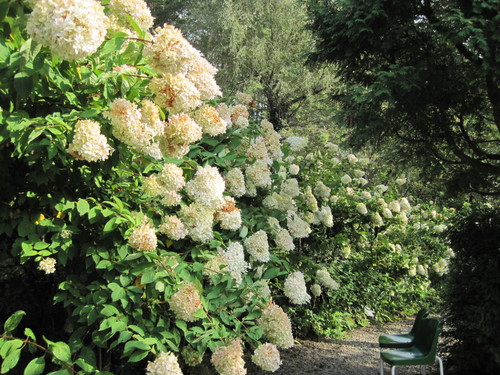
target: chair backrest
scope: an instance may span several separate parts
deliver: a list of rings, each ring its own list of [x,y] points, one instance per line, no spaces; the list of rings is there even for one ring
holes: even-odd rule
[[[419,324],[415,333],[415,341],[414,345],[425,355],[429,355],[434,357],[436,355],[438,339],[441,331],[442,325],[441,321],[437,319],[431,318],[423,318]]]
[[[414,335],[418,328],[418,326],[422,319],[426,318],[429,314],[429,313],[425,308],[421,308],[423,309],[420,309],[416,316],[415,320],[411,329],[410,334]]]

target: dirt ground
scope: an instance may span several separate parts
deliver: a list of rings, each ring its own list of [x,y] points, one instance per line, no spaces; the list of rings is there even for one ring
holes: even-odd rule
[[[378,336],[387,333],[405,333],[410,330],[413,320],[407,320],[359,328],[348,333],[346,339],[336,340],[323,340],[319,341],[299,340],[294,347],[280,351],[282,366],[273,375],[301,375],[305,374],[324,375],[378,375],[379,360]],[[403,375],[420,374],[419,366],[410,367],[397,367],[397,374]],[[247,375],[268,375],[271,373],[262,371],[250,364]],[[427,374],[439,374],[439,369],[437,363],[433,366],[426,366]],[[390,366],[384,365],[384,374],[390,374]]]

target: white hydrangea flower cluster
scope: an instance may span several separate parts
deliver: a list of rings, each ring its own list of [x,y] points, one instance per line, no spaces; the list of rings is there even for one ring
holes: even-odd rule
[[[171,74],[186,74],[191,68],[196,58],[199,58],[200,53],[185,39],[180,30],[171,25],[165,24],[161,27],[157,27],[154,31],[153,37],[151,43],[146,44],[144,48],[143,53],[149,60],[151,67],[160,73]]]
[[[300,190],[298,182],[298,180],[294,178],[290,179],[288,179],[282,182],[281,187],[281,195],[284,195],[292,198],[297,196],[300,195]]]
[[[345,174],[341,179],[341,183],[345,185],[346,185],[352,182],[352,178],[347,174]]]
[[[185,281],[180,284],[178,291],[174,293],[171,297],[169,302],[170,308],[174,313],[177,319],[181,319],[190,322],[200,319],[193,315],[203,307],[200,296],[200,293],[192,282]]]
[[[240,228],[242,224],[241,210],[236,207],[234,198],[225,196],[224,199],[225,203],[217,209],[215,216],[216,221],[218,221],[222,229],[230,230],[234,231]]]
[[[202,101],[199,90],[196,87],[194,83],[189,80],[184,74],[173,75],[168,73],[163,75],[160,77],[154,77],[149,84],[149,88],[155,96],[155,103],[161,107],[166,109],[173,113],[178,113],[191,110],[201,105]]]
[[[169,352],[161,352],[153,362],[148,362],[146,369],[148,374],[155,375],[181,375],[183,374],[179,365],[177,358],[173,353]]]
[[[282,364],[280,357],[279,349],[274,345],[269,343],[264,343],[256,348],[252,357],[252,362],[258,366],[265,371],[275,372]]]
[[[357,163],[358,162],[358,158],[353,154],[348,154],[347,157],[348,162],[351,164]]]
[[[245,172],[247,180],[247,194],[250,189],[249,188],[253,186],[254,188],[259,187],[268,188],[272,185],[271,172],[267,163],[261,160],[257,160],[256,162],[251,165],[247,166]]]
[[[336,281],[332,279],[330,274],[326,268],[323,268],[316,271],[316,278],[320,284],[326,287],[327,288],[334,290],[338,290],[340,286]]]
[[[161,172],[156,176],[164,188],[168,191],[178,191],[182,189],[185,185],[185,181],[182,168],[181,168],[175,164],[171,163],[165,163],[162,168]]]
[[[318,181],[313,191],[315,196],[325,199],[329,199],[331,191],[331,188],[330,188],[323,183],[322,181]]]
[[[437,276],[442,276],[447,273],[448,273],[449,269],[448,268],[448,261],[445,259],[440,259],[439,261],[432,266],[433,271],[437,273],[439,275]]]
[[[201,57],[195,60],[192,67],[186,76],[186,78],[193,82],[195,86],[199,91],[201,100],[210,100],[222,95],[221,91],[215,80],[215,74],[217,73],[217,69],[212,65],[203,57],[199,56]]]
[[[295,245],[294,245],[292,236],[288,230],[283,228],[279,228],[276,232],[274,240],[277,247],[278,248],[284,251],[291,251],[295,249]]]
[[[300,172],[300,168],[299,166],[295,164],[291,164],[289,167],[288,172],[289,170],[290,175],[296,175]]]
[[[287,138],[286,137],[286,141],[290,146],[290,150],[293,152],[299,152],[303,149],[308,145],[308,139],[304,137],[301,137],[291,136]]]
[[[212,136],[216,136],[225,133],[227,128],[227,124],[220,116],[216,109],[210,105],[204,104],[196,110],[193,117],[199,126],[200,125],[203,130],[203,132]]]
[[[393,212],[395,213],[399,213],[401,211],[401,207],[399,201],[395,200],[393,200],[388,204],[388,208]]]
[[[141,226],[134,228],[128,240],[129,245],[133,248],[138,250],[145,251],[155,251],[157,247],[157,238],[156,234],[155,229],[150,223],[143,223]]]
[[[287,210],[287,227],[290,233],[293,238],[304,238],[308,237],[311,230],[307,222],[306,222],[299,217],[296,212],[291,210]]]
[[[69,146],[67,150],[71,155],[78,159],[92,162],[100,160],[106,160],[114,150],[109,145],[105,136],[100,133],[100,125],[96,122],[88,120],[79,120],[75,126],[75,134],[72,142]]]
[[[312,292],[313,296],[318,297],[321,295],[322,291],[321,286],[318,284],[313,284],[310,289],[311,289],[311,294]]]
[[[328,206],[323,206],[320,208],[322,209],[317,212],[317,216],[320,222],[327,227],[333,227],[334,223],[333,222],[333,215],[330,207]]]
[[[167,235],[171,239],[176,241],[182,239],[186,237],[188,233],[182,221],[178,217],[173,215],[163,217],[163,222],[159,227],[159,231]]]
[[[162,196],[162,204],[168,207],[178,205],[182,198],[178,191],[184,187],[185,181],[182,168],[172,163],[166,163],[158,174],[147,177],[144,182],[143,189],[147,194],[153,197]]]
[[[219,248],[219,253],[223,256],[226,261],[228,266],[227,269],[235,280],[237,284],[240,284],[242,280],[242,274],[247,273],[248,265],[244,258],[244,248],[240,243],[236,242],[232,242],[225,250]]]
[[[246,370],[244,367],[245,363],[243,357],[243,351],[240,340],[236,339],[226,346],[222,346],[216,347],[215,351],[211,357],[211,362],[215,368],[217,372],[221,375],[246,375]]]
[[[262,316],[256,321],[262,330],[264,336],[273,344],[280,348],[284,349],[291,348],[294,344],[291,323],[289,318],[282,308],[273,302],[269,302],[263,311]]]
[[[402,198],[400,201],[400,206],[402,211],[405,212],[410,212],[411,210],[411,206],[407,198]]]
[[[250,159],[254,158],[263,162],[269,165],[272,164],[272,160],[269,155],[265,141],[263,137],[258,137],[251,139],[249,145],[246,150],[246,156]]]
[[[383,208],[382,209],[382,213],[383,217],[387,218],[388,219],[393,217],[392,211],[389,208],[385,207]]]
[[[29,17],[27,24],[28,34],[37,42],[44,46],[49,48],[52,54],[69,61],[84,58],[93,54],[105,40],[110,19],[104,14],[104,8],[100,3],[94,0],[67,0],[63,1],[45,0],[38,0],[34,5],[33,10]]]
[[[159,139],[159,144],[161,152],[167,157],[180,158],[188,153],[190,144],[194,143],[201,139],[202,135],[202,128],[188,115],[183,113],[181,114],[175,114],[170,116],[168,122],[165,127],[163,135]]]
[[[233,168],[228,171],[225,176],[225,180],[227,191],[232,195],[236,197],[241,197],[246,193],[245,180],[243,172],[240,168]]]
[[[267,149],[269,154],[272,159],[280,161],[283,157],[283,153],[281,149],[281,135],[275,131],[272,123],[267,120],[262,120],[261,122],[262,134],[266,144]]]
[[[210,241],[213,237],[213,225],[215,210],[211,209],[204,205],[196,202],[195,202],[190,205],[183,206],[178,214],[187,230],[190,237],[195,241],[203,243]]]
[[[363,203],[359,203],[356,205],[356,209],[360,214],[364,215],[368,214],[368,210],[365,204]]]
[[[223,194],[225,189],[225,182],[223,178],[216,167],[208,166],[198,168],[193,179],[186,184],[186,191],[189,197],[195,201],[209,208],[215,209],[221,206],[224,202]]]
[[[306,190],[303,194],[303,198],[305,202],[306,208],[311,211],[314,212],[318,211],[319,207],[318,208],[318,203],[315,197],[312,192],[312,188],[309,184],[306,188]]]
[[[251,256],[253,260],[265,263],[270,260],[269,246],[267,233],[263,230],[259,230],[259,231],[246,238],[244,242],[245,248]]]
[[[300,305],[309,303],[311,298],[307,291],[304,276],[299,270],[288,275],[285,281],[284,286],[284,294],[290,299],[291,303]]]
[[[113,29],[120,30],[126,29],[132,35],[136,35],[136,33],[133,29],[128,17],[132,18],[143,31],[147,31],[153,26],[154,20],[148,7],[144,0],[110,0],[108,5],[109,9],[112,13],[112,17],[110,17]]]
[[[384,222],[381,216],[378,212],[375,212],[372,216],[372,222],[375,227],[380,227],[384,225]]]
[[[49,257],[41,260],[38,265],[38,269],[46,273],[47,274],[51,274],[55,272],[56,270],[56,263],[57,263],[56,259]]]
[[[151,151],[154,144],[154,138],[160,135],[163,131],[163,123],[159,118],[159,113],[157,108],[155,108],[153,103],[149,101],[142,101],[145,108],[144,113],[136,104],[124,99],[120,98],[114,100],[110,105],[108,110],[103,113],[104,117],[110,120],[112,127],[112,132],[115,137],[126,144],[130,147],[138,152],[155,156]]]

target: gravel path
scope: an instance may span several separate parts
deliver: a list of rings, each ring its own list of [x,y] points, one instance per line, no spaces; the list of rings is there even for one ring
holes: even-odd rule
[[[299,340],[293,348],[279,351],[283,364],[273,375],[301,375],[305,374],[324,375],[377,375],[379,363],[378,335],[388,333],[405,333],[409,331],[413,323],[412,319],[380,325],[375,324],[353,330],[343,340],[333,340],[326,339],[318,341]],[[418,365],[409,367],[397,367],[397,374],[401,375],[420,374]],[[247,370],[247,375],[268,375],[272,373],[262,371],[251,365]],[[438,366],[427,367],[427,374],[439,373]],[[390,374],[390,367],[385,365],[384,374]]]

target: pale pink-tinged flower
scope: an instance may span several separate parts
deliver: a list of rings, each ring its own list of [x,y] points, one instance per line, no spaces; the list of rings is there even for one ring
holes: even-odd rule
[[[170,308],[175,314],[176,318],[184,320],[188,322],[192,322],[201,319],[193,315],[203,307],[201,300],[200,293],[196,288],[194,284],[190,282],[184,281],[179,287],[178,291],[174,293],[171,297],[169,302]]]
[[[275,372],[279,368],[282,363],[280,359],[280,355],[279,351],[275,345],[269,343],[265,343],[256,348],[252,357],[252,361],[258,366],[262,369],[266,371]]]
[[[211,358],[211,362],[214,366],[217,372],[221,375],[246,375],[246,370],[244,367],[245,363],[243,359],[243,351],[240,340],[236,339],[226,346],[220,346],[216,348]]]

